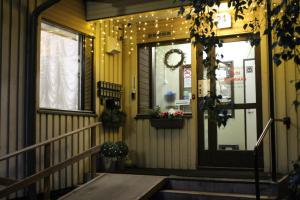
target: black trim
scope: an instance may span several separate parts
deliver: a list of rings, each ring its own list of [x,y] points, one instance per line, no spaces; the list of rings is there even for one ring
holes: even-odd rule
[[[153,117],[151,115],[143,114],[137,114],[134,119],[150,119]],[[185,113],[183,116],[183,118],[188,118],[186,119],[192,118],[192,114],[190,113]]]
[[[253,165],[253,151],[246,150],[236,151],[227,151],[217,150],[217,140],[216,142],[217,134],[217,127],[214,121],[208,122],[208,130],[210,130],[208,140],[208,150],[205,149],[204,138],[204,112],[199,110],[198,111],[198,152],[198,165],[201,166],[227,167],[229,166],[244,167],[248,167]],[[256,103],[240,104],[234,104],[233,109],[243,109],[243,110],[255,108],[257,112],[256,111],[257,134],[260,134],[262,129],[262,112],[261,114],[262,106],[261,75],[260,50],[260,46],[255,48],[255,63],[256,69],[255,73],[256,79]],[[249,38],[247,37],[253,34],[246,33],[244,34],[239,34],[224,36],[219,37],[226,42],[246,41]],[[203,73],[200,72],[202,68],[201,63],[202,58],[199,56],[197,56],[197,73],[198,79],[202,79]],[[264,152],[260,151],[259,156],[259,167],[263,167],[263,153]],[[232,109],[232,106],[221,105],[217,108]],[[201,47],[197,45],[197,51],[202,51]],[[198,98],[198,102],[199,102],[201,98]],[[232,158],[236,157],[236,159]]]
[[[95,91],[95,83],[94,56],[94,37],[91,37],[87,35],[80,35],[81,40],[80,43],[80,49],[81,53],[80,58],[81,58],[80,62],[81,66],[81,77],[80,81],[81,85],[80,98],[80,109],[86,111],[90,111],[95,112],[96,108],[95,103],[96,105],[95,98],[96,100]],[[91,110],[85,108],[85,97],[86,93],[85,88],[86,77],[85,73],[86,67],[86,50],[87,42],[85,42],[89,39],[91,39],[92,40],[91,45],[92,43],[91,52],[91,77],[92,75],[90,82],[91,80],[91,89],[90,87],[91,93],[91,97],[90,95],[91,101]]]
[[[269,100],[270,118],[273,119],[275,118],[275,102],[273,72],[273,61],[272,40],[272,31],[268,31],[267,37],[268,53],[268,58],[269,78]],[[277,169],[276,140],[276,130],[275,123],[271,123],[271,130],[270,135],[271,139],[271,158],[272,176],[272,180],[276,182]],[[268,0],[266,1],[267,13],[267,28],[268,28],[272,27],[271,16],[271,2],[272,1]]]
[[[138,70],[137,79],[138,83],[137,100],[138,102],[137,107],[138,113],[136,117],[134,117],[138,119],[140,118],[144,118],[146,119],[150,117],[144,117],[148,115],[146,114],[140,114],[140,97],[139,93],[140,89],[139,79],[140,81],[139,74],[139,50],[146,47],[149,51],[149,68],[150,66],[149,73],[150,71],[149,77],[150,81],[149,82],[149,97],[150,95],[149,102],[149,109],[155,108],[154,107],[154,86],[155,82],[153,82],[153,77],[155,77],[155,72],[152,67],[152,63],[153,59],[152,50],[153,47],[157,47],[157,42],[150,42],[148,43],[141,43],[137,44],[138,52],[137,59],[138,57]],[[188,44],[188,43],[192,45],[190,41],[186,42],[188,41],[186,40],[190,38],[186,38],[182,39],[172,40],[161,41],[159,46],[165,46],[175,44],[173,45],[184,44]],[[190,115],[189,113],[185,114],[185,115],[189,116]]]
[[[89,18],[88,20],[88,14],[89,8],[88,10],[87,2],[90,1],[92,2],[94,0],[85,0],[86,12],[86,21],[90,22],[91,21],[106,19],[108,19],[116,17],[122,17],[126,16],[131,15],[142,13],[145,13],[155,11],[160,11],[172,9],[176,8],[180,9],[178,8],[182,5],[187,6],[192,4],[190,3],[181,3],[178,5],[170,6],[169,8],[169,6],[164,8],[154,9],[155,10],[151,9],[147,10],[140,12],[142,11],[138,11],[130,13],[126,13],[118,15],[115,15],[103,17],[97,17]]]
[[[44,114],[54,114],[58,115],[79,116],[98,117],[98,116],[95,112],[89,111],[76,111],[62,110],[48,109],[42,108],[38,110],[37,109],[37,113]]]
[[[41,23],[42,24],[43,23],[58,29],[60,29],[70,33],[78,35],[78,53],[79,51],[78,59],[78,63],[79,67],[80,77],[78,80],[78,86],[79,84],[78,91],[78,99],[79,105],[78,103],[78,108],[80,111],[86,111],[95,112],[96,108],[95,103],[95,91],[94,59],[94,45],[95,37],[81,32],[60,24],[47,19],[42,18]],[[90,87],[91,93],[91,109],[86,109],[85,106],[85,71],[86,65],[85,61],[86,55],[86,45],[87,45],[85,41],[89,39],[91,39],[93,44],[91,48],[92,52],[91,53],[91,71],[92,75],[91,82],[91,89]],[[59,109],[52,108],[48,110],[57,110]],[[44,107],[39,109],[44,110]]]

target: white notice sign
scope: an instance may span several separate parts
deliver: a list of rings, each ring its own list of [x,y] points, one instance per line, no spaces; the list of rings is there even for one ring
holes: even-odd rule
[[[228,13],[220,13],[216,15],[216,21],[218,22],[217,27],[217,28],[221,29],[226,28],[231,28],[232,24],[231,23],[231,15]]]
[[[186,99],[182,100],[176,100],[175,102],[176,107],[177,106],[190,105],[190,100],[184,100]]]

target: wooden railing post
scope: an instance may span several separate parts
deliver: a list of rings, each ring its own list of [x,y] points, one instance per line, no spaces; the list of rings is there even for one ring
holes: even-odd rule
[[[50,143],[45,145],[44,154],[44,169],[46,169],[50,167],[50,162],[51,154],[50,156],[51,147]],[[50,200],[50,176],[46,176],[44,179],[44,200]]]
[[[90,165],[91,169],[91,178],[97,177],[96,176],[96,166],[97,154],[92,154],[91,157],[91,161]],[[96,127],[92,127],[91,130],[91,147],[97,146],[96,145],[96,134],[97,130]]]
[[[96,139],[97,127],[103,123],[98,122],[87,126],[47,140],[24,148],[15,152],[5,155],[0,157],[0,161],[4,161],[22,154],[27,154],[31,153],[35,155],[35,151],[40,148],[44,147],[44,154],[41,156],[44,156],[44,169],[32,175],[28,176],[21,180],[14,183],[12,183],[8,186],[0,190],[0,199],[6,197],[10,194],[16,192],[21,189],[30,187],[34,190],[28,190],[28,197],[31,199],[36,199],[36,193],[29,193],[36,190],[35,182],[44,180],[44,191],[43,199],[49,200],[51,196],[50,195],[51,190],[50,185],[50,175],[75,163],[85,158],[89,157],[91,161],[91,176],[92,178],[96,176],[96,160],[101,148],[100,144],[96,146]],[[91,143],[91,148],[78,155],[72,157],[53,166],[51,166],[51,145],[55,142],[61,140],[79,133],[85,133],[85,130],[91,130],[91,137],[90,145]]]

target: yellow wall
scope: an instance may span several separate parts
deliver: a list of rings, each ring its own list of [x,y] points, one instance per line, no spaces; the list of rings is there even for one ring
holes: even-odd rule
[[[59,25],[61,25],[88,35],[95,37],[95,59],[94,74],[95,80],[94,84],[95,88],[95,94],[97,94],[96,83],[101,80],[116,83],[122,83],[122,68],[121,66],[122,54],[112,56],[104,53],[105,41],[101,39],[106,35],[112,35],[112,25],[109,21],[102,24],[94,24],[85,21],[85,8],[82,0],[63,0],[47,10],[42,14],[42,18]],[[97,121],[103,109],[98,96],[95,96],[96,100],[96,115],[89,115],[81,113],[66,114],[62,113],[58,113],[54,114],[50,112],[40,110],[37,104],[37,115],[36,128],[37,126],[36,143],[41,142],[53,137],[56,137],[70,131],[92,124]],[[77,185],[83,183],[84,177],[89,171],[89,159],[87,158],[54,174],[51,178],[51,187],[56,190]],[[53,151],[54,155],[51,160],[51,164],[56,164],[89,148],[90,135],[87,130],[82,134],[76,135],[60,142],[55,143]],[[100,129],[97,132],[96,144],[100,144],[106,141],[117,141],[122,140],[122,128],[118,131]],[[43,149],[37,150],[37,170],[44,170],[43,161]],[[43,180],[37,186],[39,191],[43,191]],[[36,93],[39,94],[39,88]]]
[[[130,28],[127,28],[127,38],[133,36],[132,40],[126,38],[123,42],[123,53],[124,57],[123,61],[124,75],[125,96],[124,107],[130,118],[126,125],[124,134],[125,140],[129,145],[131,152],[130,157],[138,167],[154,168],[183,169],[196,169],[198,164],[198,143],[197,110],[197,101],[192,99],[192,118],[185,118],[185,125],[183,129],[166,130],[157,130],[150,125],[149,119],[136,119],[138,103],[137,99],[131,99],[131,90],[133,86],[133,80],[137,80],[137,44],[142,43],[169,41],[180,39],[189,39],[189,22],[182,18],[176,18],[174,19],[151,21],[139,23],[137,21],[133,23],[133,35],[129,33]],[[197,82],[196,49],[192,45],[192,93],[197,96]],[[242,28],[242,23],[233,23],[233,28],[216,32],[220,35],[246,33]],[[171,35],[157,38],[148,38],[148,34],[157,33],[158,29],[161,32],[171,32]],[[135,50],[130,54],[128,53],[133,46]]]
[[[123,82],[125,87],[124,100],[124,108],[127,113],[129,118],[125,128],[124,136],[130,147],[131,152],[130,156],[139,167],[162,168],[196,169],[197,165],[198,137],[196,115],[197,110],[196,101],[192,101],[193,115],[192,119],[186,119],[186,124],[184,129],[180,130],[157,130],[152,128],[149,124],[149,120],[145,119],[135,119],[137,112],[137,99],[131,99],[131,91],[133,88],[133,79],[137,85],[137,43],[158,42],[177,39],[185,39],[189,37],[186,27],[190,25],[180,18],[176,20],[159,20],[155,23],[154,21],[147,22],[147,26],[135,21],[133,24],[133,29],[132,40],[126,39],[123,42]],[[286,67],[276,67],[274,77],[276,100],[276,118],[281,118],[287,116],[292,117],[292,125],[291,129],[287,131],[281,122],[276,122],[277,134],[277,164],[279,172],[287,172],[291,167],[291,162],[297,159],[299,152],[298,121],[298,115],[295,111],[292,104],[296,97],[294,86],[291,81],[298,78],[295,64],[290,62],[283,64]],[[267,46],[266,36],[262,35],[261,46],[261,61],[262,103],[263,127],[269,118],[269,96]],[[236,22],[232,21],[232,28],[217,31],[217,35],[230,35],[244,33],[248,32],[242,28],[244,22],[240,21]],[[264,161],[265,171],[270,171],[270,161],[269,138],[267,137],[264,143]],[[146,37],[148,33],[157,33],[157,30],[171,32],[172,36],[155,38],[150,39]],[[196,94],[196,72],[195,49],[193,49],[193,62],[192,66],[193,74],[192,81],[193,89],[193,94]],[[257,13],[263,20],[264,12]],[[130,54],[128,53],[133,46],[135,50]],[[140,29],[138,27],[146,27],[146,30]],[[183,155],[189,159],[183,160]],[[154,25],[158,24],[158,30]],[[251,18],[250,14],[246,17]],[[184,144],[188,144],[187,148]]]
[[[192,118],[185,119],[185,127],[181,130],[157,130],[151,127],[148,119],[136,119],[138,99],[137,74],[137,43],[158,42],[177,39],[185,39],[189,38],[188,31],[189,24],[182,19],[175,19],[171,23],[164,20],[158,20],[159,30],[172,32],[171,36],[150,39],[143,35],[156,32],[155,22],[148,22],[146,31],[139,30],[140,24],[136,20],[132,22],[132,33],[127,34],[127,38],[120,41],[122,51],[118,54],[112,55],[105,53],[107,35],[120,39],[120,37],[125,35],[121,29],[131,20],[125,22],[120,19],[110,19],[86,23],[82,12],[64,12],[72,5],[77,8],[79,4],[83,7],[78,1],[63,0],[57,7],[53,7],[51,11],[47,11],[43,17],[61,24],[88,34],[92,34],[92,27],[95,28],[95,75],[96,81],[102,80],[122,84],[124,87],[122,98],[122,103],[123,109],[127,114],[127,119],[125,127],[118,132],[114,132],[101,130],[97,139],[98,143],[109,140],[114,141],[123,139],[128,143],[130,150],[130,157],[139,167],[160,168],[189,169],[196,169],[198,161],[198,137],[196,113],[197,111],[197,104],[195,100],[192,101],[192,106],[193,114]],[[298,157],[299,153],[298,120],[298,115],[292,107],[292,101],[296,98],[294,86],[290,81],[298,78],[298,74],[295,71],[295,65],[291,63],[285,63],[286,68],[275,68],[276,102],[276,113],[278,118],[288,115],[292,118],[292,127],[288,132],[281,123],[277,123],[278,137],[278,169],[282,172],[286,172],[292,161]],[[39,133],[40,135],[46,133],[45,126],[49,127],[49,124],[59,124],[60,130],[71,130],[98,119],[94,117],[71,116],[43,114],[38,116],[38,130],[44,130]],[[263,124],[265,124],[269,117],[268,76],[267,60],[266,37],[263,35],[261,45],[261,68],[262,80]],[[192,71],[193,75],[192,80],[192,90],[193,94],[197,94],[196,65],[196,51],[193,47],[192,54]],[[233,28],[216,32],[220,35],[228,35],[232,34],[245,33],[242,27],[242,22],[233,23]],[[269,158],[268,137],[264,144],[264,155],[265,171],[269,171]],[[98,115],[103,111],[103,107],[100,103],[100,99],[96,96],[96,112]],[[55,129],[47,131],[56,135],[63,133]],[[133,90],[137,90],[136,98],[132,100],[131,93]],[[54,14],[57,13],[69,13],[69,16]],[[74,142],[84,140],[80,138],[73,138]],[[72,180],[67,179],[66,185],[71,184]],[[39,136],[39,141],[46,136]],[[74,148],[82,148],[82,144],[78,146]],[[68,170],[60,173],[70,173]],[[74,176],[76,180],[82,178]],[[81,166],[80,162],[76,169]],[[164,24],[169,23],[168,27]]]
[[[2,0],[0,8],[1,18],[2,23],[0,29],[0,51],[1,59],[0,64],[1,68],[0,79],[0,141],[0,156],[3,156],[21,149],[24,147],[24,121],[25,80],[26,56],[27,52],[26,41],[28,37],[27,32],[29,24],[29,18],[33,10],[39,5],[39,1],[20,1]],[[0,177],[5,177],[13,179],[20,179],[24,178],[24,158],[21,154],[17,159],[13,158],[0,162]],[[18,192],[18,197],[22,197],[22,192]],[[13,194],[9,198],[16,198],[17,196]]]

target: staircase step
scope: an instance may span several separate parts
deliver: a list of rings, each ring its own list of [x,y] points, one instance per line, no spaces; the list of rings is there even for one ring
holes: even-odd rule
[[[252,200],[256,199],[255,195],[245,194],[231,193],[211,192],[190,191],[180,190],[173,190],[165,189],[160,191],[151,199],[156,200],[183,200],[181,199],[188,200]],[[261,197],[262,200],[274,200],[278,199],[275,196],[263,195]]]
[[[209,192],[230,193],[239,194],[239,193],[252,195],[255,194],[255,186],[253,180],[232,179],[198,178],[191,178],[173,177],[168,180],[166,185],[165,185],[164,189],[171,190],[188,191]],[[260,183],[260,189],[262,195],[273,196],[278,196],[278,184],[270,181],[265,181]]]

